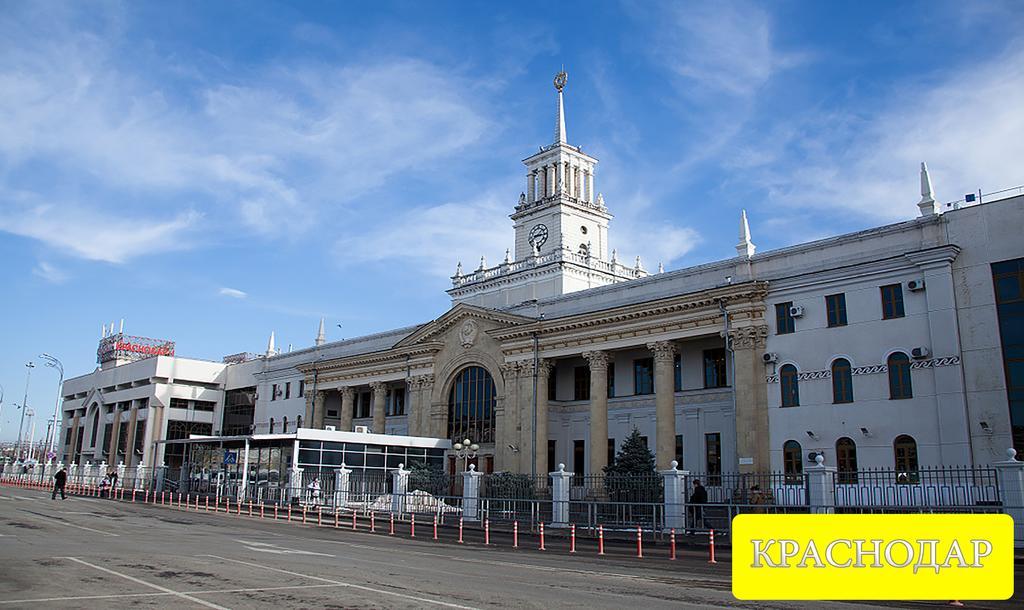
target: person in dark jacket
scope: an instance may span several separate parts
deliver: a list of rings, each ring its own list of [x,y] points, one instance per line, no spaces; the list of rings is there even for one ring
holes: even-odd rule
[[[51,499],[55,499],[58,492],[60,492],[62,499],[66,499],[65,490],[67,474],[63,466],[54,476],[54,486]]]
[[[693,491],[689,498],[688,504],[690,504],[691,522],[695,530],[699,525],[705,529],[708,529],[704,518],[702,505],[708,503],[708,496],[707,491],[703,486],[698,479],[693,479]]]

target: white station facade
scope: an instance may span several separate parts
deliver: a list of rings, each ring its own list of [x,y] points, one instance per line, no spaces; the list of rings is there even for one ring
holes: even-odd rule
[[[430,446],[434,466],[455,472],[457,461],[447,441],[469,438],[482,447],[476,460],[479,470],[545,473],[564,462],[573,473],[600,473],[635,427],[647,440],[661,469],[678,460],[680,467],[698,473],[800,471],[819,454],[842,471],[876,467],[905,471],[927,466],[982,465],[1001,460],[1008,445],[1024,451],[1024,200],[1020,191],[951,207],[935,201],[926,166],[921,166],[921,201],[895,193],[893,205],[907,208],[907,221],[766,252],[756,252],[745,213],[740,216],[735,257],[693,267],[649,274],[638,257],[622,259],[610,246],[614,218],[594,182],[598,160],[568,142],[563,104],[564,73],[559,75],[554,140],[525,160],[526,187],[510,210],[515,238],[501,265],[465,270],[460,263],[448,289],[453,307],[423,324],[337,342],[326,342],[323,323],[311,347],[280,354],[272,335],[264,354],[240,354],[215,362],[179,357],[172,342],[131,337],[104,327],[96,371],[64,382],[63,460],[173,466],[182,462],[181,445],[170,442],[195,436],[286,435],[308,430],[391,439],[394,446]]]

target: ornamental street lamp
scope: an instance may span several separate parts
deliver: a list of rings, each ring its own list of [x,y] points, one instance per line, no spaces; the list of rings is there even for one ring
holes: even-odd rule
[[[55,453],[56,442],[58,433],[58,419],[60,412],[62,390],[64,371],[61,361],[55,357],[46,353],[42,353],[39,357],[45,361],[46,366],[56,369],[59,375],[57,398],[51,423],[47,433],[48,439],[48,453]]]
[[[22,405],[22,415],[20,421],[17,445],[18,456],[20,457],[22,453],[22,441],[23,439],[22,434],[24,423],[28,392],[29,392],[29,387],[31,371],[36,366],[31,362],[26,363],[27,373],[25,393]]]
[[[472,443],[470,439],[466,438],[461,442],[456,442],[453,447],[457,459],[465,459],[465,470],[468,470],[468,463],[469,459],[476,458],[479,450],[479,445]]]

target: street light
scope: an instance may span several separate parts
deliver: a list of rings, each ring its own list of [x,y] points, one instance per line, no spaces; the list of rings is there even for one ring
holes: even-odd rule
[[[47,367],[55,368],[59,374],[57,397],[51,427],[47,434],[49,438],[48,449],[48,453],[55,453],[56,444],[56,440],[58,432],[58,417],[60,412],[62,389],[64,374],[64,370],[61,361],[55,357],[46,353],[42,353],[39,357],[45,361]]]
[[[25,413],[27,402],[31,372],[31,370],[36,366],[31,362],[26,363],[27,373],[25,393],[22,405],[22,416],[20,421],[17,445],[18,456],[20,457],[22,452],[22,432],[24,424]]]
[[[2,416],[2,409],[4,394],[4,390],[2,385],[0,385],[0,416]],[[2,425],[2,417],[0,417],[0,425]]]
[[[479,449],[479,445],[472,443],[468,438],[461,442],[456,442],[453,446],[457,459],[464,459],[466,467],[465,468],[468,472],[468,463],[469,459],[475,458]]]

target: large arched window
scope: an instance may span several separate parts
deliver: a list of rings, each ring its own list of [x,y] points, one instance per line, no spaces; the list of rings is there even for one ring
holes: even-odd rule
[[[833,402],[837,404],[842,403],[853,403],[852,369],[849,361],[843,358],[838,358],[832,364],[831,370],[833,389]]]
[[[783,462],[785,478],[787,484],[798,484],[802,482],[803,467],[802,466],[802,449],[800,443],[794,440],[789,440],[784,443],[783,450]]]
[[[274,418],[270,418],[269,421],[269,433],[272,434],[274,433]]]
[[[919,482],[917,445],[915,439],[908,435],[900,435],[894,441],[894,462],[897,478],[897,483],[910,484]]]
[[[791,364],[786,364],[781,367],[780,372],[781,400],[781,406],[786,407],[799,406],[799,401],[798,381],[797,379],[798,373],[796,367]]]
[[[95,404],[93,406],[95,410],[94,414],[90,445],[94,447],[96,446],[97,433],[99,429],[100,423],[100,411]]]
[[[890,399],[905,399],[912,398],[911,371],[911,365],[909,357],[905,353],[897,352],[889,356],[887,361],[888,369],[890,392]]]
[[[836,441],[837,469],[837,476],[839,484],[856,484],[858,481],[857,464],[857,453],[855,441],[847,437],[842,437]]]
[[[448,438],[458,440],[467,438],[477,443],[494,441],[496,390],[492,376],[484,368],[477,366],[470,366],[458,372],[450,392],[448,408]]]

